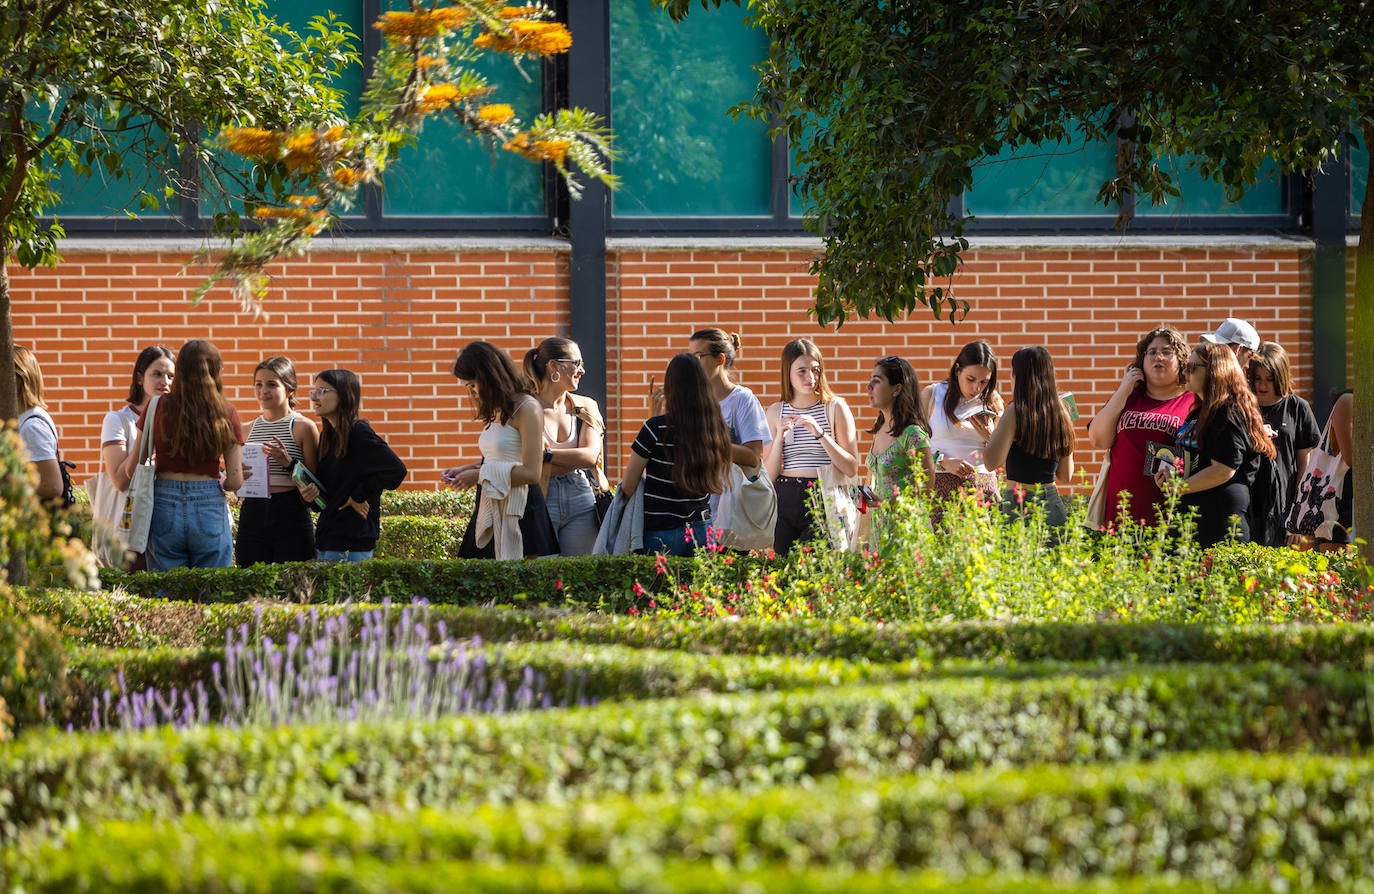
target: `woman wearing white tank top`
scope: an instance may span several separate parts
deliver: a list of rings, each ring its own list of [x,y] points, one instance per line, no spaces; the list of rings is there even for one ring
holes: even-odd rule
[[[773,439],[764,457],[767,473],[773,478],[778,502],[778,515],[774,539],[774,552],[785,555],[795,544],[815,541],[825,534],[825,526],[814,516],[809,495],[822,466],[831,465],[842,475],[855,475],[858,468],[858,454],[854,418],[847,404],[832,393],[825,378],[823,360],[817,346],[810,339],[800,338],[785,344],[782,354],[782,400],[771,405],[766,413]]]

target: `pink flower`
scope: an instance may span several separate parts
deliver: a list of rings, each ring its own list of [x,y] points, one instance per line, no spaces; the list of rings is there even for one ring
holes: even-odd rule
[[[644,595],[645,591],[641,584],[636,580],[633,586],[633,590],[634,594],[638,597],[642,597]]]

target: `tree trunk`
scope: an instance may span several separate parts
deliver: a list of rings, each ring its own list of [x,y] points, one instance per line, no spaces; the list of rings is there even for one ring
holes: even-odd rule
[[[0,239],[0,356],[13,356],[13,334],[10,287],[8,268],[10,246],[6,240]],[[15,374],[0,374],[0,420],[15,421],[18,415],[17,400],[17,386]],[[27,582],[27,568],[23,556],[17,553],[3,558],[8,572],[8,579],[12,584],[21,585]]]
[[[1361,551],[1366,560],[1374,561],[1374,474],[1372,455],[1374,448],[1374,155],[1371,155],[1361,220],[1359,245],[1356,250],[1356,278],[1354,292],[1353,351],[1353,384],[1355,395],[1353,410],[1353,438],[1354,454],[1352,475],[1355,533],[1366,541]],[[1364,117],[1363,138],[1367,147],[1374,138],[1374,116],[1367,113]]]
[[[0,356],[13,356],[14,336],[13,330],[10,285],[8,266],[10,247],[7,241],[0,239]],[[19,412],[17,404],[17,386],[15,376],[11,375],[0,375],[0,420],[16,420]]]

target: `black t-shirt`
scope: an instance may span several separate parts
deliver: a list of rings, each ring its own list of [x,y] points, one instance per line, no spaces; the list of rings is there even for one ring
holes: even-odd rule
[[[1197,430],[1199,411],[1195,405],[1177,435],[1177,442],[1184,455],[1186,474],[1190,476],[1214,463],[1236,470],[1231,479],[1223,485],[1206,490],[1185,492],[1182,501],[1183,507],[1194,506],[1198,509],[1196,538],[1200,545],[1209,546],[1228,537],[1232,517],[1238,517],[1238,540],[1249,541],[1250,535],[1246,514],[1250,500],[1250,489],[1258,472],[1260,454],[1256,451],[1234,407],[1215,414],[1204,433]]]
[[[1275,433],[1272,440],[1277,453],[1273,461],[1261,454],[1255,482],[1251,488],[1250,524],[1254,541],[1280,547],[1285,541],[1284,518],[1294,499],[1301,469],[1297,468],[1297,452],[1317,447],[1320,440],[1320,429],[1309,403],[1295,395],[1288,395],[1272,405],[1259,408],[1264,421]]]
[[[644,482],[643,525],[644,531],[662,531],[682,528],[709,519],[708,495],[685,494],[679,491],[673,481],[673,434],[667,424],[667,416],[662,415],[651,418],[644,423],[632,446],[634,452],[647,460]]]

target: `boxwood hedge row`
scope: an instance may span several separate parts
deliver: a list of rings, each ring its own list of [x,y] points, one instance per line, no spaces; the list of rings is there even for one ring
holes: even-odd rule
[[[167,818],[190,813],[234,817],[308,812],[343,803],[374,809],[531,798],[559,801],[614,792],[752,789],[847,771],[887,775],[934,767],[957,769],[994,763],[1081,762],[1153,757],[1181,750],[1240,749],[1356,753],[1372,744],[1367,681],[1360,673],[1265,666],[1165,668],[1029,681],[951,680],[729,696],[714,695],[518,715],[457,717],[441,721],[236,730],[216,727],[135,735],[32,733],[5,750],[0,761],[0,836],[99,818]]]
[[[253,863],[262,854],[366,861],[370,865],[469,861],[473,864],[659,870],[679,859],[741,871],[762,866],[878,872],[933,870],[946,880],[1033,874],[1043,883],[1171,877],[1227,886],[1240,882],[1302,889],[1349,885],[1374,873],[1374,760],[1214,753],[1089,768],[1040,767],[956,775],[906,775],[879,780],[845,776],[808,786],[768,787],[751,791],[633,798],[616,796],[570,804],[520,802],[458,810],[423,810],[402,816],[336,812],[296,818],[267,817],[250,825],[189,819],[172,826],[144,822],[78,831],[56,848],[33,848],[16,875],[50,881],[69,863],[73,879],[96,877],[143,885],[175,866],[200,875],[220,873],[227,889],[235,873],[256,881],[263,875]],[[206,853],[223,860],[204,864]]]
[[[1328,664],[1358,668],[1374,659],[1374,625],[1244,625],[1137,623],[1026,623],[952,622],[943,624],[746,618],[729,621],[659,615],[644,617],[532,607],[434,605],[429,611],[434,621],[443,621],[455,636],[478,636],[487,641],[565,641],[725,654],[798,654],[880,662],[919,660],[936,662],[950,659],[1083,662],[1106,661],[1240,663],[1268,660],[1289,664]],[[75,644],[116,648],[221,646],[225,629],[249,622],[280,642],[297,625],[300,606],[263,602],[202,605],[124,595],[49,591],[29,595],[27,610],[49,617]],[[344,612],[360,624],[363,615],[380,607],[372,602],[313,606],[321,617]]]
[[[114,851],[103,845],[86,850],[45,850],[35,861],[24,859],[12,874],[14,882],[33,894],[157,892],[161,894],[272,894],[283,891],[308,891],[320,894],[491,894],[495,892],[540,892],[546,894],[718,894],[723,891],[786,891],[795,894],[890,894],[899,891],[921,894],[973,888],[985,894],[1211,894],[1216,886],[1170,877],[1069,881],[1016,874],[981,875],[973,879],[936,872],[866,871],[771,865],[743,869],[673,859],[624,868],[563,862],[547,864],[510,863],[492,864],[441,858],[416,863],[335,852],[269,848],[231,849],[214,836],[191,836],[174,827],[161,834],[145,828],[108,830],[103,840],[129,849]],[[1236,881],[1226,889],[1235,894],[1272,894],[1271,886]]]

